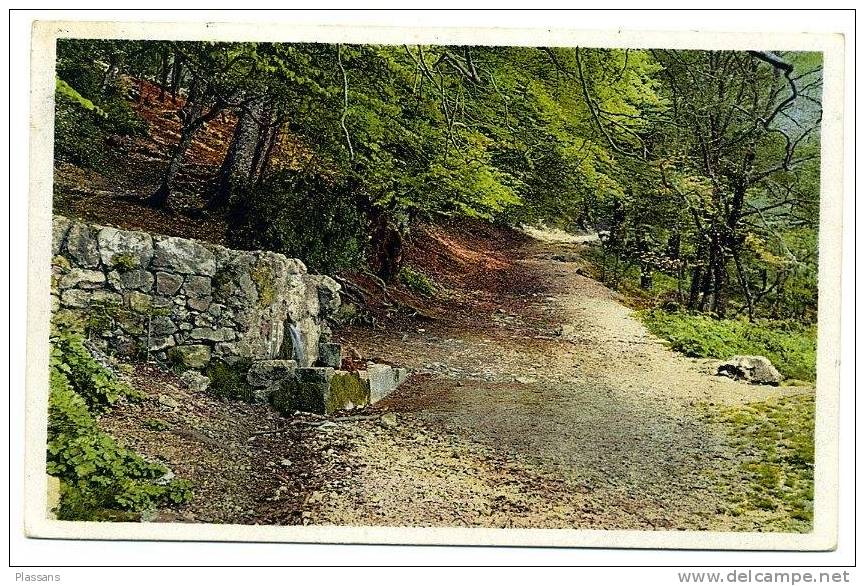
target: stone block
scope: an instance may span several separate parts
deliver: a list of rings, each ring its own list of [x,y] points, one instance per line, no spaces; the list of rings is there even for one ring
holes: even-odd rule
[[[211,328],[200,327],[198,328],[194,328],[190,333],[190,338],[200,340],[219,342],[231,341],[235,339],[235,331],[229,328],[221,328],[217,329]]]
[[[154,249],[154,253],[152,262],[153,266],[171,272],[187,275],[198,275],[213,276],[216,272],[215,255],[207,248],[198,242],[183,238],[168,237],[157,239]]]
[[[289,415],[297,411],[313,412],[322,414],[326,413],[328,393],[330,388],[330,382],[335,372],[333,368],[319,367],[296,368],[294,376],[283,381],[270,395],[271,404],[282,414]]]
[[[55,256],[61,254],[65,240],[71,224],[70,220],[62,216],[55,215],[53,218],[52,227],[52,255]]]
[[[149,313],[152,308],[152,299],[150,295],[136,291],[132,291],[124,295],[125,303],[128,308],[138,313]]]
[[[208,277],[204,277],[196,275],[186,277],[183,286],[183,291],[187,296],[199,298],[210,297],[212,292],[211,285],[211,279]]]
[[[106,278],[103,272],[97,270],[81,269],[76,268],[70,270],[60,278],[59,289],[66,289],[74,287],[78,287],[82,289],[93,289],[102,287],[106,283]]]
[[[151,236],[144,232],[119,230],[111,227],[105,227],[100,230],[97,235],[100,257],[104,266],[108,268],[118,267],[127,270],[144,269],[148,267],[153,256],[153,241]]]
[[[211,352],[209,347],[205,345],[196,344],[176,346],[169,350],[168,355],[171,360],[176,363],[191,368],[201,368],[205,366],[209,363],[211,356]]]
[[[172,296],[178,292],[183,282],[183,277],[175,274],[163,272],[156,272],[156,291],[161,295]]]
[[[296,363],[292,360],[263,360],[254,362],[247,373],[247,381],[255,390],[254,395],[257,401],[265,403],[272,393],[278,390],[283,382],[293,377],[296,369]]]
[[[358,372],[360,376],[368,380],[370,388],[370,403],[376,403],[394,391],[408,377],[408,371],[404,368],[395,368],[389,365],[381,364],[368,364],[367,370]]]
[[[342,361],[342,348],[341,344],[335,343],[320,343],[319,348],[318,365],[340,369]]]
[[[61,294],[61,305],[72,308],[83,308],[95,305],[103,305],[122,306],[123,300],[121,295],[107,291],[101,290],[86,291],[78,289],[68,289]]]
[[[154,279],[153,275],[148,271],[140,269],[135,269],[126,271],[113,270],[108,275],[108,282],[114,289],[119,291],[126,290],[137,290],[145,292],[149,292],[153,287]]]
[[[95,268],[99,267],[100,257],[95,231],[88,226],[83,224],[73,223],[68,230],[66,237],[66,248],[68,257],[78,266],[86,268]]]

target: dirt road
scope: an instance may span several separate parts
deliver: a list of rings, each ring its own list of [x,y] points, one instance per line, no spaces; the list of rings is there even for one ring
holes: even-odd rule
[[[466,260],[461,285],[448,288],[449,312],[432,322],[419,322],[412,331],[355,329],[343,332],[343,339],[365,355],[412,368],[412,378],[378,407],[398,414],[395,428],[372,421],[329,427],[325,432],[347,447],[329,456],[335,469],[345,471],[333,487],[326,484],[307,500],[310,523],[368,525],[699,529],[727,530],[759,527],[759,520],[732,514],[719,478],[729,478],[740,457],[730,446],[725,432],[702,417],[707,404],[740,404],[808,389],[746,385],[710,375],[700,365],[665,348],[606,287],[583,275],[580,244],[532,240],[501,250],[458,250]],[[441,234],[443,249],[458,247]]]

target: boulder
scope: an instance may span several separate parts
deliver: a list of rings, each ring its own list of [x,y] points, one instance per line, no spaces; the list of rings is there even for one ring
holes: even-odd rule
[[[317,275],[317,290],[320,312],[325,315],[335,315],[341,304],[341,300],[340,296],[341,286],[335,280],[328,276],[324,275]]]
[[[717,374],[721,376],[726,376],[735,380],[743,380],[752,384],[778,385],[784,379],[767,357],[759,356],[737,355],[717,366]]]
[[[187,275],[198,275],[213,276],[216,272],[216,265],[214,253],[201,244],[192,240],[174,237],[165,237],[157,240],[154,249],[154,253],[152,262],[153,266],[171,272]]]
[[[110,268],[118,267],[126,270],[141,269],[147,269],[153,256],[153,240],[149,234],[142,232],[119,230],[109,227],[105,227],[100,230],[97,236],[101,260],[104,266]]]

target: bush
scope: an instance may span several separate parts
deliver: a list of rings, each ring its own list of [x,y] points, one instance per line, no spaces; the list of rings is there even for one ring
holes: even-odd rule
[[[164,466],[146,460],[136,453],[121,446],[109,435],[100,430],[91,409],[102,410],[122,397],[137,397],[138,393],[109,370],[98,363],[86,349],[83,336],[69,321],[52,324],[51,344],[47,460],[47,472],[61,479],[61,500],[57,515],[63,520],[111,520],[133,518],[128,514],[144,510],[162,502],[182,503],[192,497],[189,482],[180,480],[161,481],[168,471]]]
[[[669,313],[658,309],[640,312],[641,319],[652,333],[667,340],[671,348],[689,356],[724,359],[739,354],[766,356],[785,377],[814,382],[816,376],[816,326],[805,326],[789,321],[760,320],[754,323],[735,319],[718,320],[707,316],[683,313]]]
[[[400,281],[409,289],[414,292],[428,297],[433,295],[439,290],[439,286],[429,277],[424,273],[409,266],[405,266],[401,270],[399,274]]]
[[[238,248],[271,250],[300,259],[312,270],[320,272],[332,272],[362,263],[367,224],[358,210],[346,184],[329,182],[326,178],[286,171],[278,173],[259,186],[240,190],[241,194],[233,204],[231,215],[231,225],[236,227],[228,232],[231,245]]]

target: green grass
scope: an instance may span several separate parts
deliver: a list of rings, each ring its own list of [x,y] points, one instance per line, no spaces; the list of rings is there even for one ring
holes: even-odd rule
[[[816,326],[803,326],[794,322],[762,320],[753,323],[743,320],[732,319],[720,320],[708,316],[683,313],[670,313],[656,309],[639,312],[639,316],[652,333],[668,341],[671,348],[692,357],[727,359],[734,355],[761,355],[767,357],[784,376],[790,379],[813,382],[816,377]]]
[[[734,517],[741,517],[743,524],[754,523],[761,529],[800,532],[811,531],[813,520],[814,421],[815,404],[813,395],[797,395],[743,406],[726,407],[704,406],[706,421],[723,426],[740,461],[737,467],[723,470],[715,482],[731,503],[727,512]]]

